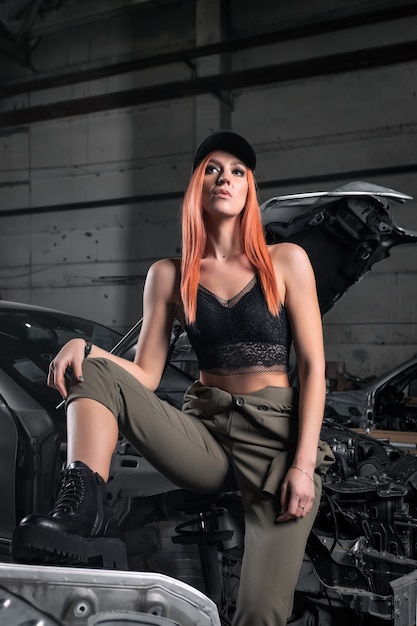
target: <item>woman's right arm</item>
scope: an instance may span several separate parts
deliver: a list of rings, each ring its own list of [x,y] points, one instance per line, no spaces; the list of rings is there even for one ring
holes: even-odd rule
[[[112,354],[94,345],[91,350],[88,358],[105,358],[116,363],[130,373],[149,389],[153,391],[158,387],[165,366],[178,297],[178,263],[170,259],[164,259],[155,263],[150,267],[145,282],[143,298],[143,321],[134,361],[130,361]],[[48,385],[58,390],[63,398],[67,398],[67,383],[65,379],[66,368],[71,368],[73,373],[73,380],[82,380],[82,366],[86,341],[77,338],[66,343],[50,364],[48,379]]]

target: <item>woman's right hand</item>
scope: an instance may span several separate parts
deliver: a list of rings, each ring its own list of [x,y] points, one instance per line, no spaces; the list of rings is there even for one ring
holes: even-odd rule
[[[66,376],[70,367],[72,380],[82,380],[82,363],[84,359],[84,352],[86,344],[85,340],[81,338],[77,338],[71,340],[64,345],[49,365],[49,370],[47,380],[48,386],[57,389],[64,399],[67,397],[67,392],[68,382]]]

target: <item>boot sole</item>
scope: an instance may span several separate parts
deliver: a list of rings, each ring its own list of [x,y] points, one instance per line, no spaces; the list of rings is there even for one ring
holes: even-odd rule
[[[11,549],[14,561],[20,563],[43,565],[64,565],[101,567],[107,569],[113,569],[128,570],[125,544],[122,540],[115,538],[96,538],[88,539],[78,536],[55,531],[51,529],[18,526],[14,531]]]

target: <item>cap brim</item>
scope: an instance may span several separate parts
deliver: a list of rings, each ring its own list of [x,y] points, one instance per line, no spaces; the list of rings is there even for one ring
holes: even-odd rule
[[[196,151],[193,162],[193,171],[197,167],[206,156],[211,153],[218,150],[227,152],[234,155],[252,170],[255,170],[256,164],[256,154],[252,146],[246,138],[232,131],[220,131],[208,136],[199,146]]]

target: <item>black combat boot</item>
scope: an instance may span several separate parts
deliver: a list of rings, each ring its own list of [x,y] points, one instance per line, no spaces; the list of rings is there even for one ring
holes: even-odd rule
[[[127,569],[125,545],[121,539],[118,527],[106,497],[105,484],[101,477],[82,462],[75,461],[61,472],[56,503],[48,515],[33,514],[24,518],[14,532],[12,542],[12,557],[16,562],[48,565],[79,565],[102,566],[106,568]]]

